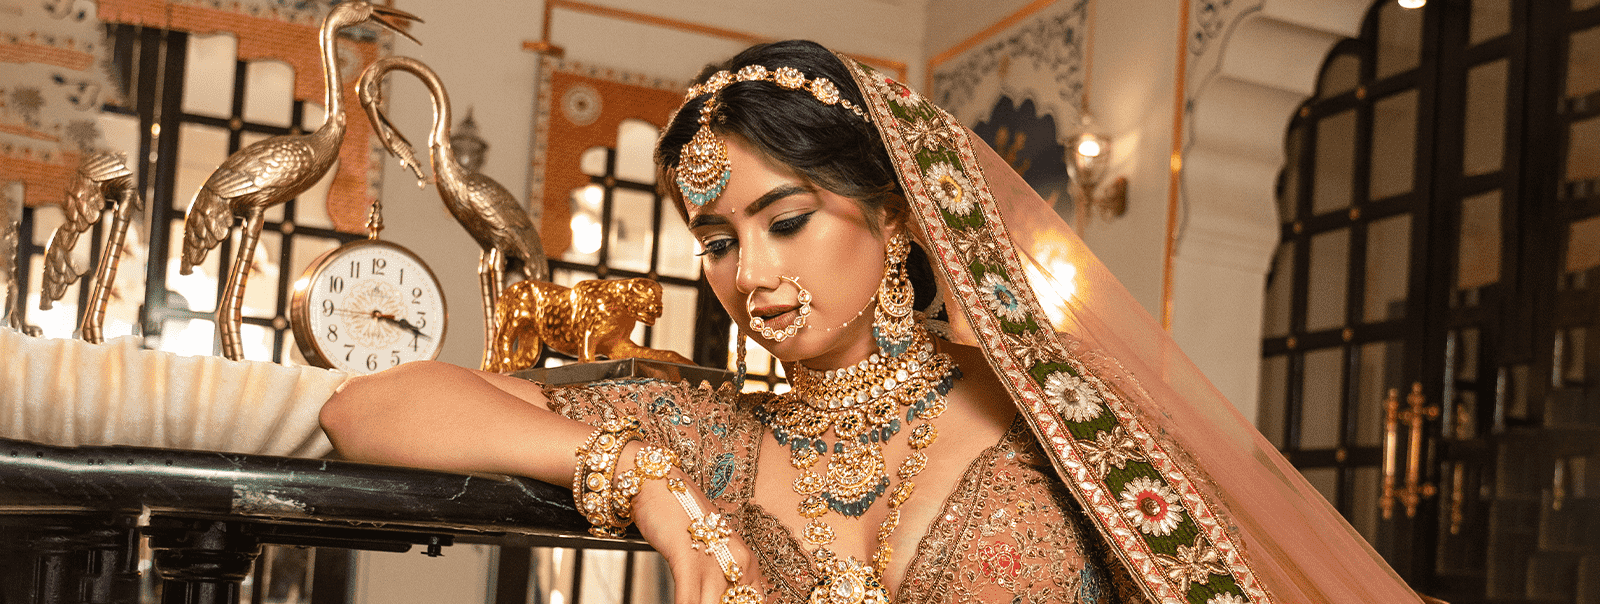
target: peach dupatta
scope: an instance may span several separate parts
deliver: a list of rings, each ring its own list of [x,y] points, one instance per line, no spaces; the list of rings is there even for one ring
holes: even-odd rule
[[[981,347],[1075,497],[1154,602],[1208,604],[1335,602],[1418,602],[1422,601],[1301,475],[1223,398],[1156,323],[1037,194],[982,140],[909,88],[844,56],[854,74],[909,200],[921,243],[929,253],[956,338]]]

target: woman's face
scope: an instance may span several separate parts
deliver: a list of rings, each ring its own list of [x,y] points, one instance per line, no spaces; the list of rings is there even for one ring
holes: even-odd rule
[[[688,206],[690,230],[703,247],[703,272],[720,300],[742,332],[751,336],[783,362],[799,361],[817,370],[851,365],[878,350],[871,334],[871,302],[885,271],[885,239],[897,231],[899,225],[887,224],[874,234],[862,204],[816,186],[794,170],[759,153],[741,138],[724,135],[733,172],[723,194],[704,207]],[[807,325],[781,343],[766,339],[749,327],[752,313],[774,330],[781,330],[796,320],[800,293],[793,283],[779,277],[791,277],[812,293],[812,309]]]

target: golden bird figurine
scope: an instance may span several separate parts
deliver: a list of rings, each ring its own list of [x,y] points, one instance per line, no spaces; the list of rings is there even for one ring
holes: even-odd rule
[[[143,203],[138,191],[135,172],[127,165],[126,154],[101,151],[86,156],[66,185],[65,220],[52,235],[46,247],[42,293],[39,307],[47,311],[84,272],[73,266],[71,256],[80,236],[101,219],[108,198],[113,200],[113,225],[97,265],[87,308],[84,312],[80,332],[82,339],[96,344],[104,342],[103,325],[112,280],[115,276],[127,230],[134,213],[142,208]]]
[[[455,157],[451,143],[451,109],[449,99],[441,80],[428,66],[410,57],[394,56],[377,60],[364,71],[357,85],[358,97],[384,146],[419,177],[419,186],[425,186],[427,182],[411,144],[393,125],[382,111],[381,81],[389,71],[398,70],[415,74],[429,90],[434,112],[432,127],[429,136],[430,160],[439,194],[449,211],[466,229],[482,248],[478,270],[485,322],[483,368],[490,366],[498,323],[495,318],[496,302],[505,285],[505,274],[515,263],[527,280],[549,281],[549,270],[538,232],[525,208],[507,189],[491,178],[462,166]]]
[[[23,210],[23,202],[21,197],[8,194],[0,194],[0,305],[0,328],[8,327],[37,335],[25,325],[21,318],[24,295],[20,290],[16,276],[17,251],[20,239],[19,225]]]
[[[248,271],[263,224],[264,210],[292,199],[318,182],[335,164],[345,130],[345,116],[335,38],[338,30],[372,20],[416,42],[415,38],[384,18],[391,17],[421,22],[419,18],[403,11],[358,0],[352,0],[336,4],[320,26],[319,39],[324,77],[327,120],[312,134],[275,136],[244,147],[229,157],[207,180],[192,202],[186,216],[181,273],[186,275],[205,258],[209,251],[228,236],[235,215],[244,217],[243,234],[216,313],[225,357],[234,360],[243,360],[243,348],[239,333],[243,292]]]

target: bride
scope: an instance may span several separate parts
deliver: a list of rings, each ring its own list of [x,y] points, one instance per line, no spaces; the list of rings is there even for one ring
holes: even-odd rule
[[[620,380],[560,389],[440,363],[414,363],[348,382],[324,407],[321,420],[339,451],[353,459],[448,470],[500,472],[572,486],[578,506],[600,535],[615,535],[632,523],[666,559],[675,578],[676,602],[808,602],[819,604],[910,602],[1418,602],[1419,598],[1203,378],[1031,189],[983,142],[903,84],[807,41],[751,47],[699,79],[657,143],[658,176],[700,244],[704,276],[737,326],[783,362],[792,388],[782,395],[655,380]]]

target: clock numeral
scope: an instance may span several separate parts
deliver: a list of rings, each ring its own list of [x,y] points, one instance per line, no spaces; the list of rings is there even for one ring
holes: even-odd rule
[[[377,363],[377,356],[375,352],[367,357],[365,365],[368,370],[376,370],[378,366]]]
[[[344,346],[348,349],[344,359],[347,363],[349,361],[355,348],[355,344],[345,344]]]
[[[401,358],[400,354],[398,350],[391,350],[391,367],[396,366],[401,363]]]
[[[416,333],[413,333],[413,338],[411,343],[411,347],[413,351],[419,351],[419,340],[420,332]]]
[[[415,287],[412,291],[413,299],[412,304],[421,304],[420,298],[423,294],[423,290],[419,287]]]
[[[329,291],[333,293],[341,293],[344,287],[344,281],[342,277],[330,275],[329,278]]]
[[[361,274],[361,265],[359,261],[350,261],[350,278],[360,278]]]
[[[339,337],[337,331],[337,325],[329,325],[327,329],[326,335],[326,339],[330,341],[338,341]]]
[[[371,266],[371,274],[375,276],[385,276],[384,270],[386,267],[386,260],[382,258],[373,258]]]
[[[398,284],[403,285],[404,283],[404,277],[405,269],[401,267],[399,274],[399,279]]]
[[[425,316],[425,311],[418,311],[417,315],[418,317],[418,322],[416,326],[419,329],[426,327],[427,323]]]
[[[333,301],[325,298],[322,302],[322,308],[324,316],[330,316],[336,311]]]

